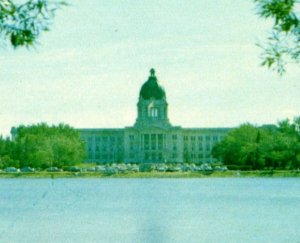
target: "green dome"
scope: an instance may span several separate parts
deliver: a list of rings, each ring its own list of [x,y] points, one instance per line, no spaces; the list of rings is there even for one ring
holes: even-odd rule
[[[146,100],[148,100],[152,98],[157,99],[162,99],[166,98],[166,95],[164,89],[158,84],[157,79],[155,75],[155,70],[152,68],[150,71],[150,75],[148,79],[143,85],[140,91],[140,97],[141,97]]]

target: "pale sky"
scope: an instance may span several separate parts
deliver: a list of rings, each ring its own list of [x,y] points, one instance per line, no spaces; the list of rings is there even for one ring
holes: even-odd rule
[[[255,44],[266,37],[271,24],[255,16],[255,7],[252,0],[213,0],[209,1],[193,0],[180,1],[172,0],[112,0],[106,1],[94,0],[78,1],[70,1],[72,5],[59,11],[50,32],[43,34],[39,45],[34,49],[29,50],[25,48],[16,50],[8,47],[0,47],[0,134],[8,135],[11,127],[23,124],[27,125],[44,121],[50,124],[66,123],[77,128],[120,128],[133,125],[136,118],[136,105],[141,85],[147,80],[150,68],[154,66],[160,84],[165,88],[169,105],[169,117],[172,124],[184,127],[234,127],[246,122],[259,125],[272,123],[299,115],[300,99],[300,66],[288,66],[286,74],[280,78],[278,74],[260,66],[261,60],[259,56],[261,51]]]

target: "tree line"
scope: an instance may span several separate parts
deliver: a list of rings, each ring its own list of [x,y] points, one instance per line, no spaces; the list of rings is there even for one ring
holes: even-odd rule
[[[243,169],[253,170],[260,169],[300,169],[300,117],[296,117],[293,121],[287,119],[279,122],[277,125],[267,125],[259,127],[248,123],[241,126],[229,132],[227,136],[213,147],[212,154],[230,168]]]
[[[44,169],[50,167],[62,167],[77,164],[82,162],[85,155],[85,147],[83,142],[80,138],[79,132],[69,126],[64,124],[60,124],[57,126],[50,126],[45,123],[27,126],[22,125],[15,129],[14,139],[0,137],[0,168],[11,167],[9,166],[21,168],[29,166],[31,167]]]
[[[293,121],[287,119],[279,122],[275,125],[265,125],[259,127],[248,123],[230,131],[223,140],[215,144],[212,151],[212,155],[226,165],[231,169],[244,169],[248,170],[265,169],[300,169],[300,117],[296,117]],[[0,137],[0,169],[7,167],[16,167],[20,168],[29,166],[36,168],[60,167],[74,165],[83,162],[86,153],[84,143],[81,139],[78,131],[68,125],[62,124],[50,126],[45,123],[27,126],[22,125],[14,129],[14,139]]]

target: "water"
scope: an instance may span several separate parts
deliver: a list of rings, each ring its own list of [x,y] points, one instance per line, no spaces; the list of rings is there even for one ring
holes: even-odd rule
[[[225,179],[53,179],[0,179],[0,242],[140,242],[300,242],[300,179],[278,179],[238,179],[229,178]]]

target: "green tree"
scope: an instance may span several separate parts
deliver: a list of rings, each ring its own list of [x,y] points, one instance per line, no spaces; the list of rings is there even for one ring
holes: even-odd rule
[[[256,127],[250,124],[243,125],[229,132],[225,139],[215,145],[212,152],[214,157],[218,158],[227,165],[234,165],[246,168],[260,169],[267,168],[272,169],[276,168],[287,169],[295,169],[300,168],[300,134],[299,130],[300,124],[300,119],[298,116],[292,123],[287,119],[279,122],[277,126],[268,126]]]
[[[254,0],[257,8],[257,13],[260,17],[273,20],[273,24],[271,33],[267,39],[266,43],[258,45],[263,49],[262,57],[263,59],[262,65],[263,65],[276,70],[280,74],[284,74],[286,65],[289,62],[294,62],[299,63],[300,59],[300,24],[299,13],[300,1],[296,0]]]
[[[53,18],[57,9],[64,5],[66,5],[66,1],[62,1],[34,0],[28,0],[24,2],[8,0],[0,0],[0,34],[2,38],[9,41],[13,47],[26,46],[30,46],[36,43],[37,39],[42,32],[49,30]]]
[[[226,136],[224,140],[214,146],[212,152],[213,156],[220,159],[227,165],[236,165],[244,167],[248,166],[249,168],[253,167],[254,168],[259,168],[265,165],[263,163],[260,156],[258,144],[261,136],[261,133],[258,128],[250,124],[244,124],[238,128],[233,130]]]
[[[10,166],[14,166],[18,165],[18,161],[15,161],[12,159],[12,155],[14,150],[14,146],[10,139],[8,138],[4,139],[1,135],[0,137],[0,168],[4,168]]]
[[[39,167],[44,168],[52,166],[63,167],[61,166],[72,165],[82,162],[85,152],[84,142],[81,140],[78,132],[74,129],[67,125],[63,124],[56,126],[49,126],[44,123],[30,126],[18,126],[15,141],[15,148],[14,159],[20,162],[20,167],[26,166]]]

